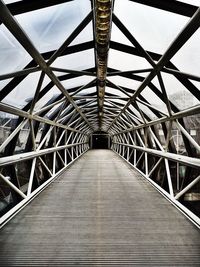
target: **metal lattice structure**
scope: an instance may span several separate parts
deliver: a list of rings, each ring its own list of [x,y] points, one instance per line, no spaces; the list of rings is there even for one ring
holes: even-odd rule
[[[1,23],[0,60],[1,64],[0,81],[0,154],[0,199],[1,225],[7,220],[20,208],[27,203],[49,184],[53,179],[90,148],[89,141],[93,133],[107,132],[112,140],[111,148],[133,166],[163,194],[198,225],[200,213],[200,138],[199,123],[200,77],[199,73],[200,9],[189,1],[117,0],[90,0],[40,1],[0,1],[0,19]]]

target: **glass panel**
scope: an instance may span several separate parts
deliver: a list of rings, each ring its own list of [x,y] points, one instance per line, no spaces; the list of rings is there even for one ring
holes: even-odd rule
[[[117,42],[125,44],[130,46],[134,46],[132,44],[126,37],[118,28],[113,22],[112,26],[111,35],[111,40]]]
[[[75,109],[74,108],[71,104],[69,104],[66,106],[67,107],[63,109],[61,113],[62,118],[64,116],[66,116],[71,117],[73,113],[71,112]]]
[[[79,70],[83,70],[89,68],[91,68],[95,66],[94,59],[94,51],[95,50],[91,49],[89,50],[88,50],[72,54],[60,57],[56,59],[52,65],[54,67],[62,68],[64,69]]]
[[[120,106],[124,106],[126,103],[126,101],[121,99],[110,99],[110,101],[111,101],[117,105]],[[106,98],[109,100],[109,97]]]
[[[60,90],[55,86],[53,86],[41,99],[37,102],[35,106],[34,111],[38,111],[40,109],[44,106],[48,104],[48,102],[51,102],[51,104],[53,99],[54,99],[61,94]]]
[[[199,82],[192,80],[189,79],[190,82],[194,84],[194,86],[200,90],[200,82]]]
[[[181,2],[193,5],[199,6],[200,5],[199,0],[178,0]]]
[[[199,102],[198,99],[187,90],[174,76],[169,74],[163,73],[162,75],[166,89],[169,100],[174,104],[180,109],[185,109],[193,106],[200,103]]]
[[[117,51],[112,49],[109,50],[108,67],[123,71],[130,70],[135,70],[147,68],[150,68],[151,66],[146,59],[136,56],[122,52]]]
[[[0,126],[3,127],[12,127],[13,123],[18,117],[18,116],[7,113],[0,111]]]
[[[136,90],[140,85],[142,83],[131,79],[130,79],[118,76],[114,76],[112,77],[108,77],[108,81],[109,80],[115,84],[119,86],[122,86],[133,90],[133,94],[135,89]]]
[[[160,142],[163,147],[166,147],[166,141],[162,125],[161,124],[157,124],[153,126],[154,128],[154,130],[156,134],[156,136]],[[157,147],[158,147],[158,146],[156,143]]]
[[[43,165],[42,163],[38,158],[36,162],[35,174],[34,178],[36,179],[39,185],[40,185],[50,178],[50,174],[49,173]],[[43,158],[45,158],[44,156]],[[44,162],[44,159],[43,160]]]
[[[35,132],[35,141],[36,147],[38,147],[41,141],[41,139],[44,127],[45,127],[45,124],[44,123],[40,123],[38,129],[36,134]]]
[[[0,92],[9,82],[13,79],[8,79],[4,80],[1,80],[0,83]]]
[[[17,0],[4,0],[5,4],[11,4],[9,3],[20,2]]]
[[[183,119],[185,124],[185,128],[195,141],[200,145],[200,130],[199,126],[200,120],[200,114],[195,114],[197,115],[188,116],[184,118]],[[198,152],[199,155],[200,153],[200,152],[196,151]]]
[[[14,203],[14,199],[13,199],[11,191],[11,187],[1,179],[0,180],[0,216],[1,216],[8,211],[9,207],[10,209]],[[2,168],[1,170],[0,168],[0,173],[5,176],[7,176],[11,174],[8,172],[8,168]],[[10,204],[10,208],[9,206]]]
[[[62,84],[65,88],[67,90],[72,88],[81,87],[87,84],[93,80],[94,78],[95,77],[85,76],[79,76],[81,77],[77,77],[73,79],[69,79],[64,81],[61,81]]]
[[[23,108],[33,97],[37,86],[39,77],[41,72],[37,72],[35,73],[29,74],[25,79],[8,94],[2,101],[2,102],[19,108]]]
[[[129,107],[131,110],[133,115],[137,117],[139,119],[140,123],[139,124],[143,123],[143,120],[138,110],[136,110],[131,104]]]
[[[152,79],[151,83],[156,86],[157,90],[158,89],[161,93],[162,91],[160,87],[160,83],[157,76],[156,76]]]
[[[45,86],[49,84],[51,81],[51,79],[46,75],[45,74],[42,84],[42,89],[46,87]]]
[[[24,161],[16,163],[15,167],[17,178],[19,185],[20,190],[21,190],[25,193],[26,193],[28,186],[28,185],[30,174],[32,164],[32,160],[27,160],[29,161]]]
[[[47,114],[46,113],[46,117],[52,116],[50,115],[53,114],[57,109],[58,111],[58,107],[62,108],[63,103],[60,103],[52,107],[52,110],[51,108]],[[58,119],[59,119],[59,118],[58,117]]]
[[[199,58],[200,52],[200,45],[199,47],[200,39],[200,30],[199,30],[195,32],[185,44],[175,55],[171,60],[180,71],[191,73],[195,75],[199,76],[200,62]]]
[[[165,11],[129,1],[123,0],[119,0],[115,2],[114,12],[143,47],[146,51],[147,50],[159,53],[163,53],[174,39],[187,22],[189,18]],[[164,34],[162,33],[164,28]]]
[[[30,135],[30,125],[28,121],[21,130],[20,130],[18,138],[16,143],[15,150],[13,154],[18,154],[24,152],[27,144],[28,139]],[[31,142],[29,149],[31,150],[32,148],[32,139]]]
[[[18,118],[19,117],[8,113],[7,113],[0,111],[0,145],[8,138],[11,132],[11,128],[14,128],[16,122]],[[2,154],[4,150],[4,149],[0,151],[0,156],[4,155]]]
[[[85,95],[93,93],[96,93],[97,91],[96,87],[92,87],[90,88],[84,89],[80,92],[76,94],[78,96]]]
[[[180,154],[187,155],[187,151],[186,151],[182,135],[181,131],[177,128],[176,123],[173,122],[172,124],[172,128],[171,133],[172,137],[176,150],[177,154]]]
[[[105,101],[105,103],[104,101],[105,106],[109,107],[107,106],[112,107],[114,106],[110,103]]]
[[[167,108],[164,102],[149,88],[147,86],[142,92],[141,94],[148,102],[149,103],[156,108],[163,112],[167,114]]]
[[[93,28],[92,23],[89,23],[80,33],[75,39],[69,46],[70,46],[86,42],[94,40],[93,39]]]
[[[89,0],[84,0],[80,1],[71,1],[68,3],[61,4],[26,13],[21,14],[16,16],[17,20],[33,42],[37,49],[41,52],[57,49],[66,39],[85,17],[91,9],[91,4]]]
[[[138,105],[142,112],[148,116],[151,120],[158,118],[157,117],[149,108],[141,103],[139,103],[137,102]],[[146,117],[145,119],[147,120]]]
[[[5,74],[9,73],[23,69],[26,64],[30,61],[31,61],[31,57],[19,43],[3,24],[0,27],[0,41],[1,39],[0,46],[0,64],[1,68],[0,69],[0,74]]]
[[[118,96],[127,97],[126,94],[125,94],[117,89],[113,88],[107,86],[106,89],[105,93],[107,93]]]

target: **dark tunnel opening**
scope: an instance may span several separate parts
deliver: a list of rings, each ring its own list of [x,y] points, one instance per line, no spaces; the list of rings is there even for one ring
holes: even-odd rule
[[[90,138],[90,148],[93,149],[110,149],[111,145],[111,139],[109,135],[107,133],[103,132],[95,132]]]

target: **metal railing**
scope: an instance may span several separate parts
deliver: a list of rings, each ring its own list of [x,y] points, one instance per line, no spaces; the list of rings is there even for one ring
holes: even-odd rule
[[[199,227],[200,227],[200,218],[191,210],[186,207],[184,199],[185,201],[188,194],[194,193],[198,191],[198,184],[200,180],[200,159],[170,152],[168,150],[168,145],[164,146],[149,126],[148,133],[148,138],[152,138],[152,147],[145,141],[145,137],[137,130],[130,132],[119,134],[113,136],[111,149],[126,161],[138,171],[157,189]],[[195,148],[199,148],[199,146]]]

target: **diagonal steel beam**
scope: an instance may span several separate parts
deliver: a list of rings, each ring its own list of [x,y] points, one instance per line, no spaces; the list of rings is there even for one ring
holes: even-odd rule
[[[11,73],[4,74],[0,75],[0,80],[3,80],[11,78],[20,76],[27,75],[34,72],[40,71],[42,69],[39,67],[31,67],[33,68],[29,68],[18,71]]]
[[[32,57],[38,64],[41,68],[49,77],[52,81],[69,101],[70,101],[76,110],[85,121],[90,126],[89,122],[85,116],[80,110],[74,101],[70,96],[63,86],[59,80],[54,74],[50,68],[49,68],[44,59],[32,43],[28,36],[26,34],[12,15],[9,10],[4,3],[0,0],[0,10],[1,10],[0,14],[0,18],[5,25],[15,37],[19,42]]]
[[[135,38],[124,25],[114,13],[113,14],[113,21],[118,28],[128,39],[137,49],[140,54],[148,61],[150,65],[154,67],[156,65],[152,58],[150,56],[144,49],[140,44]]]
[[[127,103],[121,111],[116,117],[113,121],[112,123],[107,130],[109,130],[116,121],[121,115],[136,98],[152,80],[162,69],[177,52],[187,41],[200,26],[200,8],[198,8],[198,9],[193,16],[189,21],[187,24],[175,39],[160,59],[154,68],[150,73],[144,80],[142,83],[131,97]]]
[[[29,72],[23,75],[18,75],[7,84],[0,92],[0,100],[1,100],[9,93],[21,82],[26,78],[29,73]],[[94,45],[92,41],[88,41],[90,42],[84,42],[84,43],[71,46],[67,47],[63,54],[61,56],[69,55],[70,54],[83,51],[94,48]],[[37,63],[33,60],[26,65],[22,71],[22,72],[25,71],[26,73],[26,69],[30,69],[36,67]],[[52,56],[55,51],[48,51],[50,52],[45,52],[41,54],[45,60],[47,60]],[[65,79],[66,76],[62,76],[62,79]],[[90,69],[87,71],[91,71],[90,70],[93,72],[95,71]],[[9,75],[9,73],[8,73],[4,75]],[[39,67],[38,67],[38,68],[42,69]]]
[[[183,72],[173,69],[164,67],[162,70],[162,72],[163,72],[175,75],[180,77],[184,77],[190,79],[190,80],[194,80],[200,82],[200,76],[197,76],[189,73]]]
[[[165,116],[148,122],[147,121],[146,125],[142,124],[137,126],[134,126],[128,129],[126,129],[116,134],[118,134],[128,132],[130,132],[137,129],[141,129],[145,127],[146,126],[150,126],[155,125],[161,123],[162,123],[179,119],[183,118],[183,117],[195,115],[200,113],[200,105],[199,105],[192,107],[176,113],[174,113],[169,117]]]
[[[51,67],[51,70],[54,71],[65,73],[74,74],[89,76],[96,77],[96,73],[87,71],[81,71],[68,69],[64,69],[55,67]]]
[[[71,34],[60,47],[59,49],[55,51],[55,52],[48,61],[47,64],[48,66],[52,64],[56,59],[56,58],[60,56],[68,46],[77,36],[89,23],[92,19],[93,12],[91,11],[83,20]]]
[[[124,74],[132,74],[143,73],[152,71],[152,68],[148,68],[144,69],[131,70],[123,71],[115,71],[108,73],[107,72],[107,77],[112,76],[114,76]]]
[[[1,103],[0,104],[0,111],[1,111],[12,114],[25,118],[32,120],[33,120],[47,124],[58,127],[68,130],[76,132],[80,132],[77,130],[67,126],[51,120],[47,118],[38,116],[37,114],[30,114],[30,113],[14,107],[7,104]]]
[[[62,4],[64,3],[74,1],[72,0],[35,0],[31,0],[27,1],[18,1],[13,3],[7,4],[7,6],[12,14],[14,15],[18,15],[19,14],[36,10],[43,8],[44,8],[56,5]]]
[[[178,14],[190,17],[194,16],[193,15],[196,11],[198,7],[193,5],[187,4],[179,1],[169,0],[162,1],[158,0],[128,0],[130,1],[138,3],[160,9]]]
[[[179,71],[179,69],[173,64],[169,61],[166,65],[167,66],[162,68],[162,72],[167,72],[166,69],[174,70],[174,72],[172,73],[177,79],[180,82],[194,95],[197,97],[197,96],[199,93],[199,91],[192,82],[187,79],[195,80],[199,81],[199,77],[189,74],[184,73]],[[110,44],[110,48],[137,56],[141,57],[136,48],[123,44],[121,44],[117,42],[111,41]],[[151,56],[153,60],[158,61],[161,57],[161,55],[153,52],[147,51],[150,56]],[[127,74],[123,72],[119,75],[121,75]],[[116,70],[112,70],[115,72],[116,72]],[[198,98],[200,101],[200,96]],[[110,68],[109,68],[110,70],[112,69]]]

